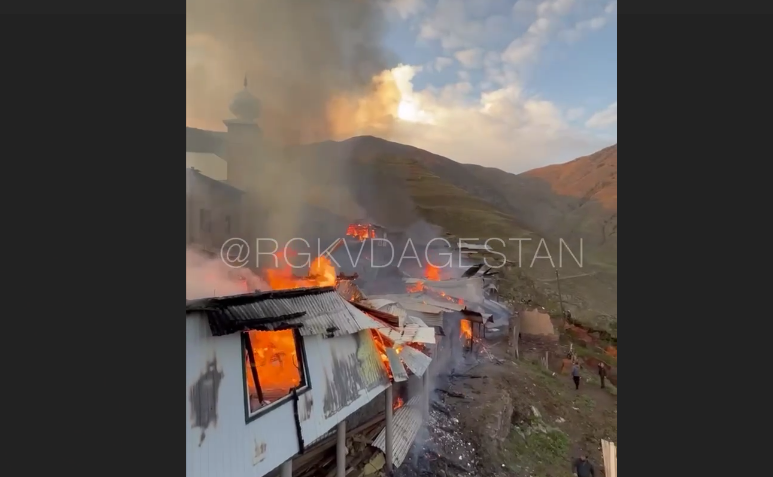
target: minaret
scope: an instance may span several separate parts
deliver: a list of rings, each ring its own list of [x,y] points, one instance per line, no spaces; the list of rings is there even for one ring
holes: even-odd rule
[[[262,134],[257,122],[260,115],[261,103],[248,89],[248,79],[245,73],[243,84],[244,88],[235,95],[229,107],[235,118],[223,121],[227,128],[225,159],[228,167],[227,176],[227,182],[231,185],[246,192],[255,181],[256,168],[260,152]]]

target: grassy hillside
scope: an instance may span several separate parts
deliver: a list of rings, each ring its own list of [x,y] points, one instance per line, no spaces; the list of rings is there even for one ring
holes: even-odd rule
[[[590,155],[565,163],[532,170],[519,175],[505,173],[501,170],[474,165],[466,165],[467,169],[476,177],[489,183],[504,195],[507,204],[506,209],[530,228],[555,239],[562,238],[575,241],[582,237],[588,249],[595,252],[595,258],[608,265],[616,266],[617,258],[617,144]]]

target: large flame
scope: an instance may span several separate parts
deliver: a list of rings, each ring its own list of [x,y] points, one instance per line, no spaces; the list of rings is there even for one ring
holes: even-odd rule
[[[291,389],[299,385],[301,381],[295,338],[292,330],[266,332],[260,331],[249,331],[249,337],[256,364],[259,382],[263,398],[261,405],[268,404],[288,394]],[[257,398],[257,392],[251,370],[249,358],[245,357],[248,388],[250,396]]]
[[[335,268],[327,257],[321,255],[311,262],[309,269],[309,273],[307,277],[298,277],[294,275],[293,269],[287,261],[283,259],[280,252],[279,263],[279,267],[265,270],[265,277],[267,282],[272,290],[292,289],[296,288],[332,286],[336,285],[336,275]]]

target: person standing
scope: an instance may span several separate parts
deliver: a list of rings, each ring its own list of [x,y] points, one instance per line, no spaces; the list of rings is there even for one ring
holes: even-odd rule
[[[583,454],[577,459],[573,462],[572,467],[572,471],[574,476],[579,477],[595,477],[595,470],[593,466],[587,458],[587,456]]]
[[[605,388],[605,380],[607,373],[605,364],[603,362],[599,362],[598,365],[598,373],[600,378],[601,388]]]
[[[572,372],[572,376],[575,386],[576,390],[579,390],[580,380],[580,372],[579,365],[576,361],[573,363]]]

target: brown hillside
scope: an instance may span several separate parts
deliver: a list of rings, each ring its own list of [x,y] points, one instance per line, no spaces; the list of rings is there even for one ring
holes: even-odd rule
[[[613,145],[591,155],[579,158],[564,164],[552,165],[536,169],[523,173],[523,176],[541,179],[549,183],[553,191],[560,195],[576,197],[585,200],[594,200],[608,210],[617,211],[617,145]]]

